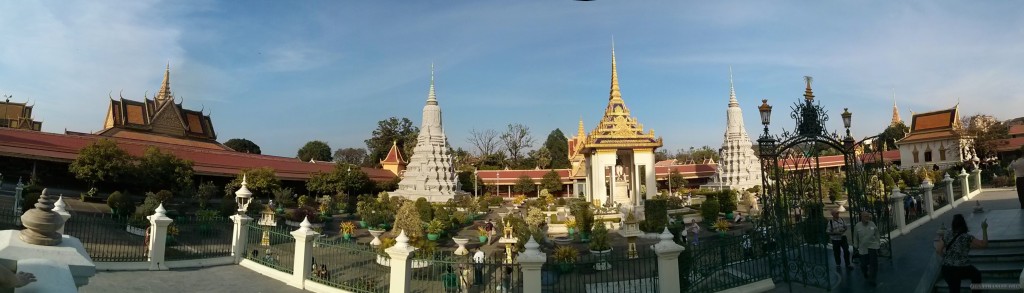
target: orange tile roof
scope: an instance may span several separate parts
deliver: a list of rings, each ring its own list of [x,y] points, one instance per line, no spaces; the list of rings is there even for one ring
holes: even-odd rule
[[[243,169],[263,167],[269,167],[274,169],[278,178],[286,180],[308,180],[314,172],[328,172],[334,169],[334,164],[317,164],[304,162],[291,158],[243,153],[219,149],[209,149],[192,146],[153,141],[146,141],[117,137],[109,137],[117,141],[120,148],[133,155],[140,157],[149,146],[155,146],[180,158],[193,161],[195,174],[202,175],[233,177]],[[59,134],[0,128],[0,155],[50,161],[69,162],[77,158],[79,151],[99,139],[108,137],[86,134]],[[390,172],[382,169],[362,168],[372,180],[379,182],[391,180],[396,176]]]
[[[947,110],[943,111],[923,114],[917,114],[913,116],[913,128],[911,132],[934,129],[941,129],[952,128],[954,119],[952,110]]]
[[[904,138],[899,141],[900,143],[909,142],[936,140],[949,139],[958,137],[957,133],[951,130],[947,129],[945,130],[932,131],[918,132],[913,132]]]
[[[1012,136],[1017,135],[1024,135],[1024,125],[1011,125],[1008,130],[1008,134]]]

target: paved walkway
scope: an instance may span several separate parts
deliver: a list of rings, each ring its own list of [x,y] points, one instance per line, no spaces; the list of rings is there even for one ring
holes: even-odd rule
[[[89,284],[80,288],[79,292],[88,293],[129,292],[150,292],[154,293],[165,292],[277,292],[285,293],[292,292],[306,292],[237,265],[227,265],[204,268],[163,271],[133,271],[99,272],[91,279]]]
[[[1015,191],[1011,189],[987,189],[969,202],[960,205],[936,219],[928,222],[903,235],[899,236],[893,240],[893,260],[879,258],[878,285],[874,287],[867,286],[858,267],[853,270],[844,270],[833,277],[840,277],[842,281],[834,285],[832,292],[898,292],[910,293],[916,292],[920,279],[931,269],[930,265],[934,254],[932,241],[944,222],[948,229],[954,215],[959,213],[964,215],[971,233],[975,233],[980,236],[980,223],[986,214],[972,214],[976,200],[980,200],[983,207],[987,210],[1016,210],[1020,208]],[[1017,234],[1024,231],[1024,227],[1010,227],[995,225],[990,220],[990,239],[1001,239],[997,235],[1006,235]],[[804,287],[798,284],[791,286],[783,285],[771,292],[827,292],[816,288]],[[1009,230],[998,231],[1007,228],[1016,229],[1016,233]],[[830,255],[830,268],[834,267]]]

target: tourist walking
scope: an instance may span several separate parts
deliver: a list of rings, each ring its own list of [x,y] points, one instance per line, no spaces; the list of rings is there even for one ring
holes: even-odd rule
[[[960,292],[961,279],[970,279],[972,284],[978,284],[982,282],[982,277],[977,268],[970,264],[968,255],[971,248],[983,248],[987,246],[988,242],[987,228],[988,228],[987,220],[983,221],[981,225],[982,231],[982,239],[978,239],[970,234],[964,217],[960,214],[955,214],[951,225],[952,229],[940,238],[934,240],[937,254],[942,257],[942,263],[941,274],[948,286],[949,292],[955,293]]]
[[[468,262],[464,262],[460,264],[459,272],[461,293],[470,293],[470,288],[474,283],[474,272],[472,266]]]
[[[701,230],[700,226],[697,224],[696,219],[692,219],[691,224],[687,229],[688,234],[690,234],[690,239],[692,244],[694,245],[698,245],[699,241],[699,234]]]
[[[477,248],[473,256],[473,262],[475,263],[474,268],[475,268],[474,277],[475,285],[479,285],[483,284],[483,266],[485,257],[484,253],[481,248]]]
[[[1021,209],[1024,209],[1024,147],[1021,149],[1017,150],[1017,154],[1018,158],[1011,162],[1010,166],[1013,170],[1015,174],[1016,178],[1016,190]]]
[[[835,209],[831,210],[832,219],[829,220],[827,230],[832,246],[834,258],[837,270],[841,270],[843,261],[844,259],[848,269],[852,269],[851,257],[849,249],[849,243],[846,235],[845,234],[848,229],[848,225],[839,215],[839,211]]]
[[[871,214],[866,211],[860,211],[860,221],[854,226],[854,241],[860,255],[860,264],[863,275],[868,284],[873,286],[878,284],[876,282],[878,268],[877,259],[880,242],[878,228],[871,218]]]
[[[488,243],[486,244],[490,244],[493,242],[495,231],[493,222],[489,219],[485,223],[484,227],[486,232],[487,232],[488,238]]]

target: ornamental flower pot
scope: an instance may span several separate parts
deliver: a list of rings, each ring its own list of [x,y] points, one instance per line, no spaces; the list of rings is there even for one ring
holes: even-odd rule
[[[367,227],[367,223],[364,221],[360,220],[359,222],[358,220],[358,224],[360,228],[365,228]]]
[[[439,239],[440,235],[438,234],[432,233],[428,233],[427,235],[427,239],[430,241],[436,241]]]
[[[595,264],[594,269],[600,271],[608,270],[611,269],[611,264],[606,261],[607,256],[611,253],[612,249],[601,251],[596,251],[590,250],[590,252],[599,258],[599,262]]]
[[[581,242],[583,242],[585,243],[590,241],[589,234],[590,233],[581,232],[580,235]]]
[[[575,228],[568,228],[568,233],[570,236],[571,237],[575,232]]]
[[[488,237],[486,236],[478,236],[480,244],[481,243],[486,243],[488,239]]]
[[[342,236],[343,240],[347,241],[351,239],[351,234],[349,233],[346,233],[342,234]]]
[[[369,232],[373,237],[373,240],[369,244],[373,246],[377,246],[381,245],[381,240],[378,238],[385,232],[387,231],[383,230],[378,230],[370,229]]]

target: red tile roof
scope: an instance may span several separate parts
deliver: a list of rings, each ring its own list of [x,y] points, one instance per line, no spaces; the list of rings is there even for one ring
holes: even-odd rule
[[[540,170],[478,170],[477,175],[484,181],[492,184],[497,183],[508,185],[515,184],[520,177],[524,175],[528,176],[537,183],[542,179],[544,175],[551,171],[542,169]],[[554,171],[559,174],[560,181],[567,183],[572,181],[569,177],[569,169],[555,169]]]
[[[1012,136],[1019,135],[1024,135],[1024,125],[1011,125],[1008,130],[1008,134]]]
[[[180,158],[192,161],[196,175],[233,176],[239,173],[242,169],[264,167],[273,168],[280,179],[291,180],[307,180],[315,172],[328,172],[334,169],[334,164],[317,164],[299,161],[298,159],[264,155],[249,154],[225,150],[207,149],[184,145],[179,145],[162,142],[117,137],[113,137],[120,147],[132,155],[141,156],[147,147],[155,146]],[[0,155],[52,161],[69,162],[75,159],[81,149],[104,137],[88,134],[68,135],[0,128]],[[363,167],[363,171],[373,180],[379,182],[393,179],[395,175],[386,170]]]
[[[408,163],[404,159],[397,147],[397,142],[394,142],[393,145],[387,154],[385,159],[381,160],[381,163],[387,163],[404,164]]]

